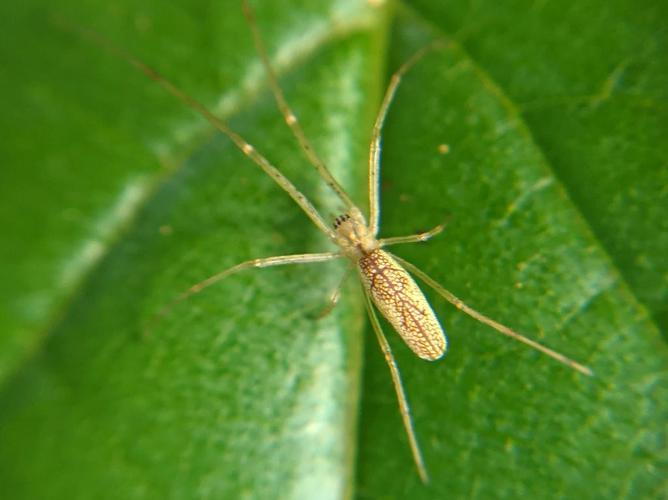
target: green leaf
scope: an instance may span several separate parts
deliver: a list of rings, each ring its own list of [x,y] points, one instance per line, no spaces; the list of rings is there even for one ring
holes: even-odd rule
[[[451,41],[445,48],[429,53],[402,82],[385,128],[382,177],[382,236],[410,234],[449,220],[444,234],[426,244],[393,248],[479,310],[592,367],[596,377],[588,379],[464,316],[427,291],[449,335],[450,351],[438,364],[421,362],[384,325],[402,371],[432,483],[422,485],[413,466],[386,365],[367,324],[358,285],[349,278],[340,305],[325,319],[316,318],[346,268],[342,262],[241,272],[177,305],[146,334],[153,314],[193,283],[251,257],[329,250],[326,240],[281,190],[223,137],[143,75],[64,26],[75,23],[99,33],[141,58],[226,120],[295,181],[328,217],[341,209],[303,157],[272,102],[240,6],[201,2],[59,6],[57,12],[35,0],[26,5],[2,5],[2,18],[12,20],[0,36],[1,88],[8,97],[0,122],[3,159],[0,200],[3,223],[0,358],[0,483],[7,498],[503,498],[507,497],[658,498],[665,489],[666,348],[658,329],[666,330],[667,266],[665,133],[666,32],[660,28],[661,6],[588,1],[568,10],[558,5],[415,1],[412,8],[376,8],[357,1],[256,3],[258,22],[289,98],[315,148],[365,209],[366,154],[371,125],[389,73],[434,37]]]

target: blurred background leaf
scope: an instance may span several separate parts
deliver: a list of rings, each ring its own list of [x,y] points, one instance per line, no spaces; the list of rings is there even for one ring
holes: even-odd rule
[[[91,3],[2,5],[2,91],[8,97],[0,122],[4,162],[0,191],[3,236],[0,425],[0,483],[11,498],[358,498],[659,497],[665,489],[666,345],[668,259],[666,146],[666,35],[663,5],[592,1],[565,8],[560,4],[416,1],[383,10],[352,0],[341,2],[267,2],[257,5],[259,22],[289,98],[318,150],[357,199],[364,200],[365,158],[370,126],[389,73],[432,38],[446,38],[449,46],[431,54],[406,77],[389,117],[384,137],[382,234],[395,235],[424,230],[449,217],[446,233],[428,244],[397,248],[397,253],[411,260],[477,308],[593,367],[597,377],[589,380],[495,334],[432,298],[450,337],[450,353],[438,364],[421,363],[393,335],[389,336],[402,369],[432,481],[428,488],[420,483],[411,460],[386,367],[366,324],[357,285],[350,279],[341,305],[325,320],[314,319],[345,268],[338,263],[254,271],[234,277],[179,306],[147,336],[141,332],[153,313],[190,284],[240,261],[255,257],[325,249],[328,245],[291,201],[221,136],[143,76],[62,26],[61,19],[95,30],[147,61],[227,120],[295,180],[329,216],[340,210],[295,146],[271,100],[239,6],[208,2]]]

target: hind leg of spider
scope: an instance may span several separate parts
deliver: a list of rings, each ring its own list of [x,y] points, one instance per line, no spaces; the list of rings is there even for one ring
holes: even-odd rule
[[[394,255],[393,255],[405,268],[427,284],[445,299],[461,311],[479,321],[491,327],[497,331],[526,345],[587,376],[592,376],[593,373],[591,369],[569,358],[562,354],[539,343],[484,315],[466,304],[452,293],[446,289],[432,278],[412,264]]]
[[[146,335],[178,304],[193,295],[233,274],[247,269],[268,267],[292,264],[301,264],[325,262],[342,257],[338,252],[325,252],[321,253],[296,254],[254,259],[243,262],[211,276],[204,280],[191,286],[167,304],[154,315],[153,315],[144,331],[145,336]]]
[[[401,379],[399,370],[388,342],[382,331],[381,326],[376,313],[373,307],[370,296],[365,290],[366,305],[369,317],[373,328],[390,371],[397,398],[402,419],[409,441],[414,461],[419,475],[425,485],[429,480],[427,471],[417,439],[408,402],[405,393]]]

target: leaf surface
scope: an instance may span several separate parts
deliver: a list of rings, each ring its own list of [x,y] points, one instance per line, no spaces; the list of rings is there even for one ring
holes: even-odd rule
[[[59,6],[58,13],[37,3],[2,6],[3,18],[14,19],[0,46],[7,76],[0,85],[11,97],[0,120],[4,158],[0,196],[4,224],[0,366],[0,482],[13,498],[501,498],[513,497],[656,498],[665,490],[666,346],[658,331],[665,330],[666,266],[666,201],[665,122],[666,31],[659,29],[660,6],[588,2],[570,10],[547,4],[444,3],[427,0],[380,10],[352,1],[327,3],[279,2],[257,5],[259,24],[289,99],[317,150],[365,209],[366,149],[375,112],[389,73],[433,38],[445,38],[447,47],[430,53],[403,80],[385,127],[382,176],[382,236],[410,234],[449,220],[444,234],[426,244],[393,248],[477,309],[592,367],[595,378],[583,377],[465,317],[427,291],[449,335],[450,351],[440,363],[418,361],[385,324],[404,378],[432,483],[422,486],[413,466],[386,365],[365,320],[358,284],[348,279],[341,303],[328,318],[315,319],[346,268],[342,262],[245,271],[179,304],[146,335],[145,328],[157,310],[194,282],[248,258],[331,249],[291,200],[223,137],[144,76],[62,26],[61,19],[97,31],[150,64],[226,120],[294,180],[328,218],[342,210],[303,158],[275,108],[239,7],[206,2]]]

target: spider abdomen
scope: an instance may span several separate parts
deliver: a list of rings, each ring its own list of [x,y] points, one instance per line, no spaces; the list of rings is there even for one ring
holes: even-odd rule
[[[423,293],[408,272],[388,253],[379,248],[359,258],[358,267],[364,285],[378,309],[394,328],[414,353],[424,360],[436,360],[442,357],[447,347],[445,334],[436,316]]]

